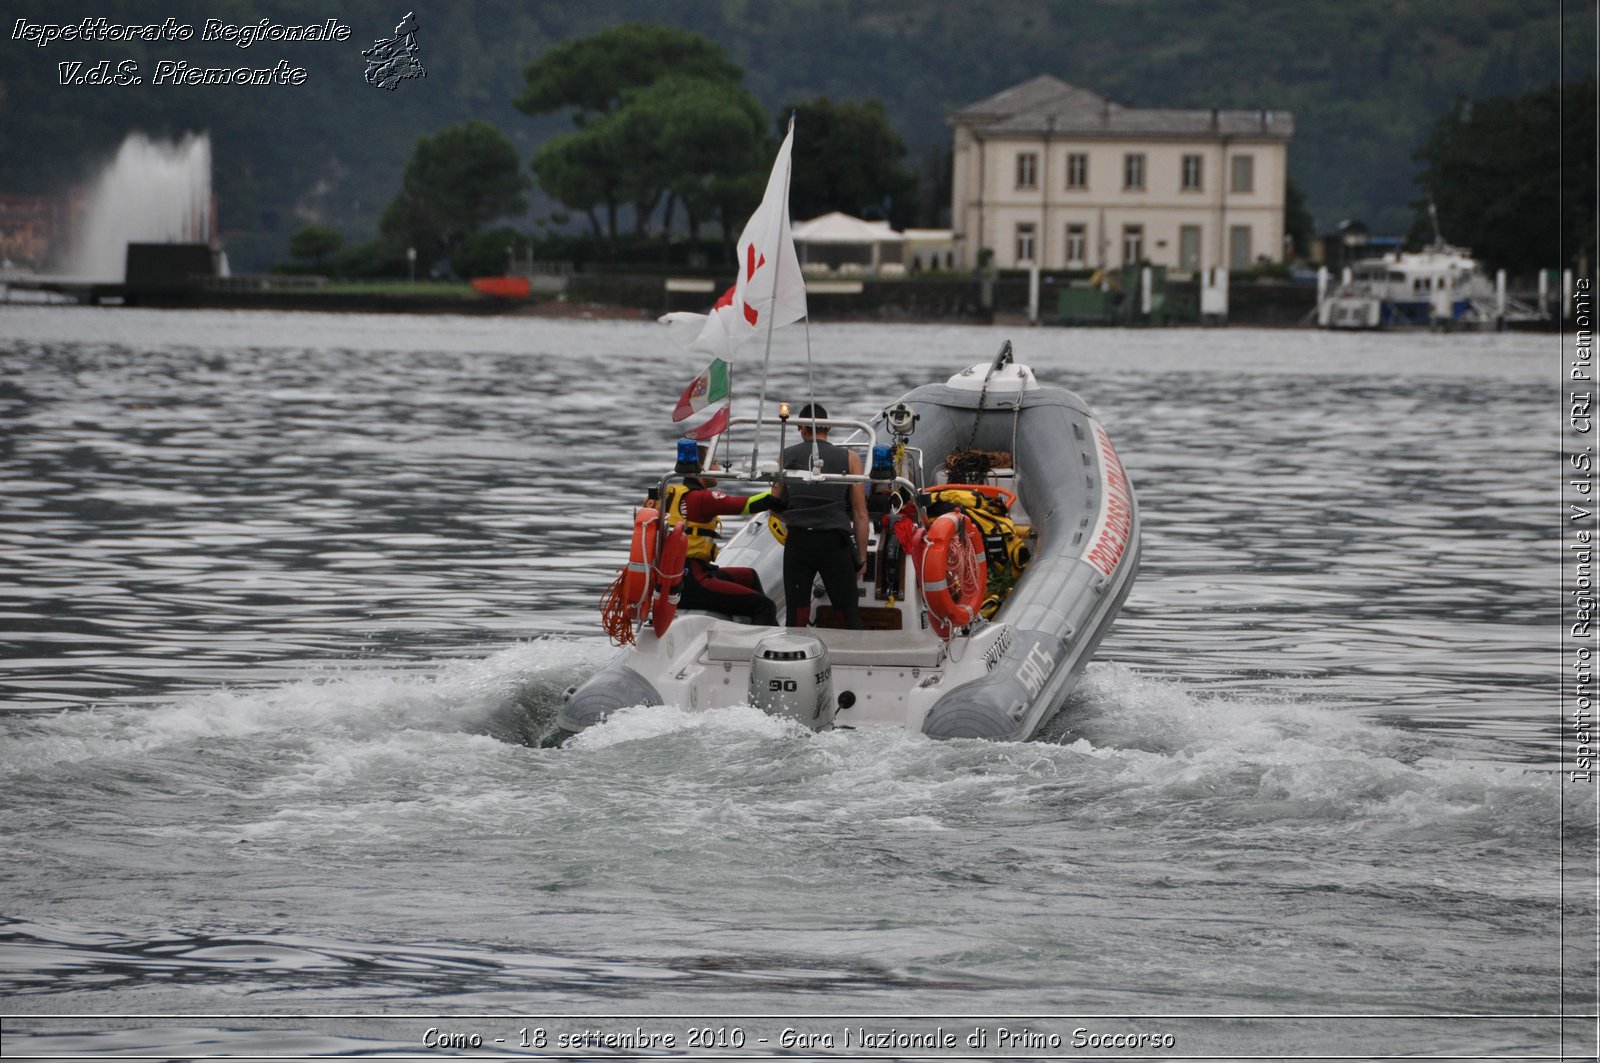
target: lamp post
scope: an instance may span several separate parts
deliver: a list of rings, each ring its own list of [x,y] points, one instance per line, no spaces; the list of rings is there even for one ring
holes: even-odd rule
[[[414,285],[415,281],[415,267],[417,254],[415,247],[408,247],[407,254],[410,283]]]

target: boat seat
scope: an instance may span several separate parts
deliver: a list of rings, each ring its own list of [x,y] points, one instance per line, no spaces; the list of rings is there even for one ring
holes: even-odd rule
[[[860,605],[857,612],[865,630],[901,630],[903,626],[903,615],[900,609],[891,607]],[[845,614],[831,605],[814,606],[813,612],[815,627],[845,629],[847,625]]]
[[[918,640],[908,639],[903,632],[885,631],[852,631],[807,627],[804,632],[815,636],[827,646],[831,663],[835,665],[853,666],[934,668],[942,662],[945,649],[943,643],[932,639]],[[710,661],[748,663],[758,642],[780,628],[734,626],[717,624],[708,633],[707,656]]]
[[[745,616],[737,616],[710,609],[694,608],[686,608],[679,606],[678,614],[692,614],[708,616],[714,619],[730,623],[744,625],[752,625],[756,622],[752,618]]]

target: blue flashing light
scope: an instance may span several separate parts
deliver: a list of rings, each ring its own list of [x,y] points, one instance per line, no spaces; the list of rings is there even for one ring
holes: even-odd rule
[[[878,444],[873,447],[871,475],[872,479],[889,479],[893,477],[894,472],[893,449],[890,445]]]
[[[700,456],[699,445],[696,440],[689,438],[683,438],[677,442],[677,459],[674,471],[681,475],[690,476],[700,471]]]

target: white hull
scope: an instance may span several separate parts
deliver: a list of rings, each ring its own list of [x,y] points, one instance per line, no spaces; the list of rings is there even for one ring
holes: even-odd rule
[[[869,576],[862,584],[862,607],[891,630],[803,629],[825,647],[838,727],[907,727],[938,737],[1030,738],[1060,709],[1113,620],[1137,571],[1139,532],[1137,502],[1107,435],[1083,400],[1065,389],[1038,385],[1025,366],[992,369],[985,389],[983,365],[942,384],[915,389],[902,400],[921,416],[910,443],[922,456],[912,474],[918,486],[936,484],[944,455],[965,447],[1014,453],[1014,468],[999,472],[997,485],[1015,490],[1020,503],[1012,515],[1035,530],[1036,546],[1032,559],[991,620],[981,620],[945,639],[934,631],[909,558],[900,585],[886,588]],[[752,658],[760,641],[775,631],[703,613],[680,612],[659,639],[647,626],[610,664],[570,694],[557,723],[566,733],[582,730],[622,707],[667,704],[694,709],[752,703]],[[764,518],[755,518],[732,536],[717,563],[756,568],[769,592],[781,588],[781,551]],[[873,557],[885,548],[874,528]]]

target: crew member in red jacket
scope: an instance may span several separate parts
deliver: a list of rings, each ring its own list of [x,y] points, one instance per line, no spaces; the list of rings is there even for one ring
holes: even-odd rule
[[[721,517],[750,514],[783,507],[782,501],[765,492],[750,497],[732,496],[714,490],[715,478],[703,472],[705,458],[703,449],[693,475],[686,476],[683,484],[669,487],[664,511],[671,524],[682,524],[687,535],[686,561],[683,585],[678,604],[680,609],[700,609],[748,619],[756,625],[777,626],[776,608],[762,587],[757,571],[746,567],[723,568],[715,564]]]

